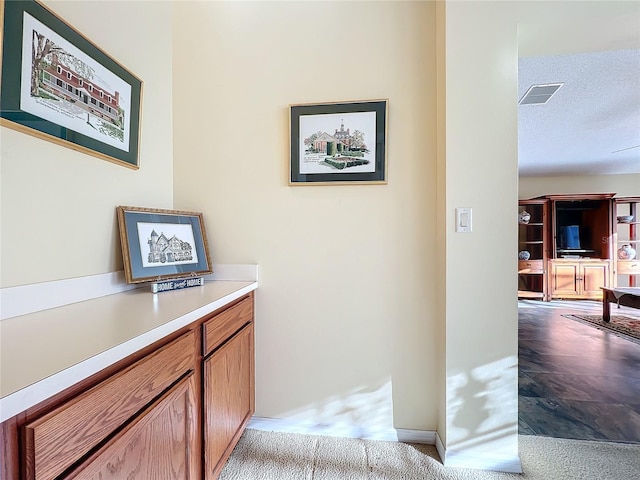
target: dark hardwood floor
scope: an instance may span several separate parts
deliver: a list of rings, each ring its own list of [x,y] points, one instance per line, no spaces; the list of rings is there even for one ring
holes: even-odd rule
[[[640,343],[561,316],[567,313],[602,313],[601,303],[593,301],[557,301],[547,302],[519,300],[519,434],[562,438],[619,442],[640,444]],[[640,311],[624,307],[619,309],[612,305],[612,316],[617,314],[640,318]]]

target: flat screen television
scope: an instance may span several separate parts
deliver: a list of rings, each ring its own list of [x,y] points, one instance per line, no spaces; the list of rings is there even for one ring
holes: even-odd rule
[[[559,235],[558,248],[564,250],[577,250],[581,249],[580,236],[580,227],[577,225],[568,225],[566,226],[560,226],[559,231]]]

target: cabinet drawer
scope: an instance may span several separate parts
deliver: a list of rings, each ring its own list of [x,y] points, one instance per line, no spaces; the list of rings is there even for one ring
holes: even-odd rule
[[[222,343],[245,324],[253,320],[253,298],[250,296],[239,303],[210,319],[203,324],[203,354],[206,355]]]
[[[107,443],[63,480],[158,480],[162,479],[181,480],[198,480],[199,465],[197,444],[196,381],[192,372],[154,402],[115,436],[114,440]]]
[[[618,274],[640,274],[640,260],[618,260]]]
[[[27,480],[45,480],[54,479],[158,396],[182,375],[195,366],[195,333],[191,331],[112,377],[89,390],[68,403],[33,422],[26,425],[24,430],[26,445],[26,462]]]
[[[518,273],[543,273],[543,260],[518,260]]]

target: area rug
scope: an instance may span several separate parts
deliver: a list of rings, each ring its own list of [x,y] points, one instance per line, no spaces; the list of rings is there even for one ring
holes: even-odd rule
[[[610,331],[617,334],[622,337],[635,341],[636,343],[640,343],[640,319],[621,315],[611,315],[611,320],[609,323],[605,323],[602,319],[602,315],[568,314],[564,314],[561,316],[571,319],[581,321],[600,329]]]

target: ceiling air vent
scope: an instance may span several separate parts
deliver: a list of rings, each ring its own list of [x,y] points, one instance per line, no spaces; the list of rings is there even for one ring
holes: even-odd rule
[[[521,105],[544,104],[552,97],[563,84],[564,83],[554,83],[556,84],[533,85],[531,86],[520,100],[519,103]]]

